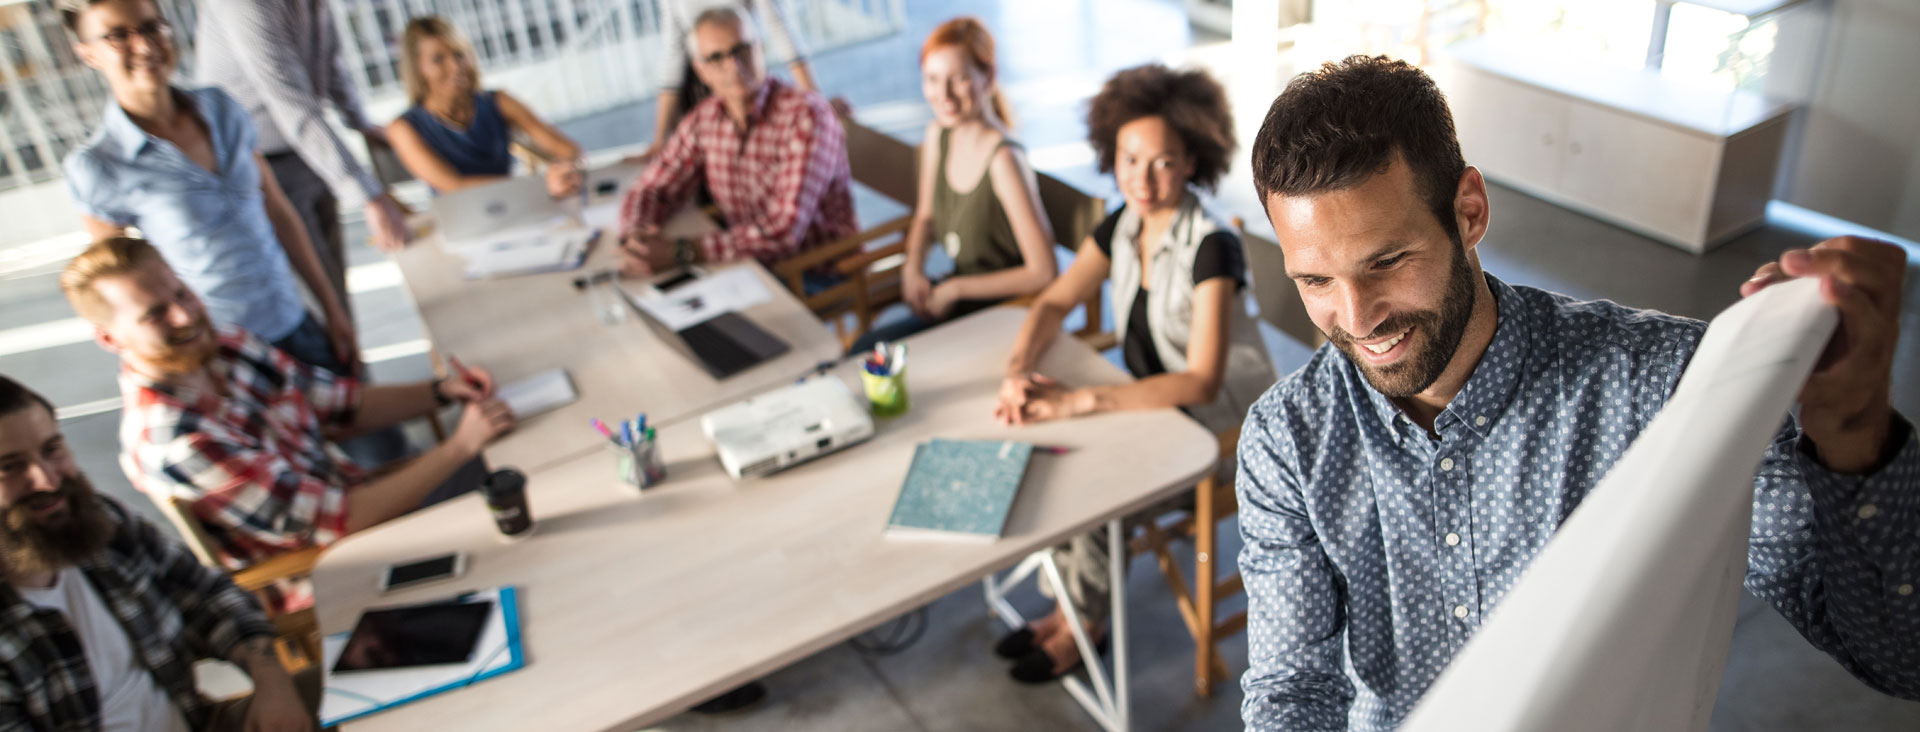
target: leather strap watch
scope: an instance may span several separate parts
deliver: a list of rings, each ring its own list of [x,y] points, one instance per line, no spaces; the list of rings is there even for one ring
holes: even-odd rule
[[[679,266],[684,267],[690,266],[696,262],[697,252],[694,239],[684,237],[676,237],[674,241],[674,260]]]

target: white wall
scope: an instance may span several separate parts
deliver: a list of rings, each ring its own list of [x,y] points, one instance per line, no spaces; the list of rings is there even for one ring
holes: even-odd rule
[[[1788,167],[1778,195],[1785,201],[1909,239],[1920,239],[1920,4],[1912,0],[1832,0],[1827,35],[1809,108],[1805,110],[1797,148],[1788,151]]]

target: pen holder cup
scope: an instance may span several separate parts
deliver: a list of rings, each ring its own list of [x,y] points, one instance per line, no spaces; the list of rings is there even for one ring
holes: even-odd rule
[[[862,371],[860,375],[866,396],[870,404],[872,415],[879,417],[890,417],[904,414],[910,407],[906,380],[905,369],[888,375],[878,375]]]
[[[665,480],[666,476],[665,468],[659,456],[657,441],[643,440],[638,444],[630,446],[618,445],[610,447],[616,454],[618,476],[621,482],[637,489],[644,489],[652,487]]]

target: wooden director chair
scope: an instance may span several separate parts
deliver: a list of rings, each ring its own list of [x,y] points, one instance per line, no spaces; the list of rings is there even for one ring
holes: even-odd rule
[[[243,590],[258,597],[276,631],[275,651],[290,674],[320,664],[322,658],[319,629],[314,609],[310,607],[283,613],[275,611],[266,593],[269,587],[288,580],[302,580],[310,576],[323,550],[313,547],[277,555],[241,570],[228,572],[233,582]],[[202,563],[214,568],[222,568],[214,552],[212,539],[186,502],[174,497],[149,496],[176,528],[187,546]]]
[[[796,254],[776,263],[769,268],[811,311],[834,328],[844,350],[869,329],[875,312],[900,298],[900,260],[874,270],[875,263],[904,253],[904,235],[913,218],[910,213],[867,228],[855,234]],[[853,180],[911,210],[916,197],[918,148],[844,116],[840,117]],[[804,273],[831,266],[844,276],[840,282],[810,296],[804,289]]]

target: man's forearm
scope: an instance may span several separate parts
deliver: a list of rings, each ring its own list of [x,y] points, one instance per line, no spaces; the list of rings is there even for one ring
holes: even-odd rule
[[[363,387],[353,423],[342,431],[341,437],[350,437],[386,428],[430,413],[439,406],[436,396],[436,381],[426,381],[409,384],[393,385],[368,385]]]
[[[461,466],[476,456],[473,450],[456,441],[450,440],[438,445],[393,472],[348,491],[346,505],[346,533],[352,534],[408,513],[419,506],[431,492],[454,474]]]

